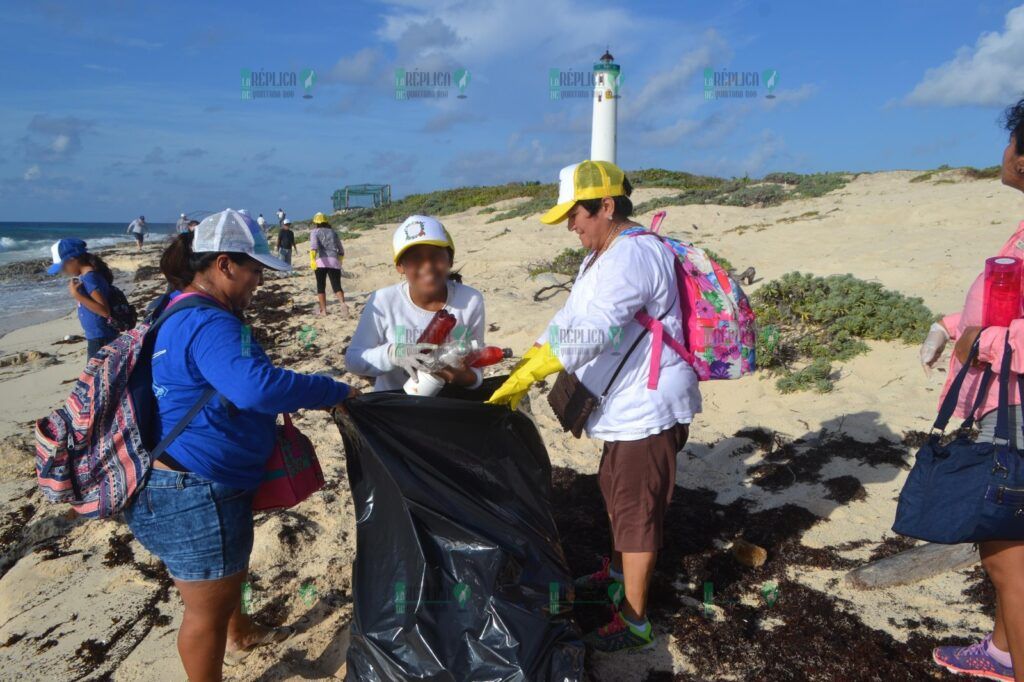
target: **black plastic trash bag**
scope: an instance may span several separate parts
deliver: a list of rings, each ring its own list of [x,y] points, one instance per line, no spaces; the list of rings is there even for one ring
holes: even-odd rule
[[[529,417],[505,408],[480,404],[502,380],[493,378],[477,391],[447,390],[438,398],[421,398],[393,392],[364,395],[351,403],[342,430],[357,518],[357,548],[353,581],[354,609],[346,679],[389,682],[397,680],[546,680],[571,681],[583,679],[584,647],[567,602],[571,579],[550,508],[550,463],[540,435]]]

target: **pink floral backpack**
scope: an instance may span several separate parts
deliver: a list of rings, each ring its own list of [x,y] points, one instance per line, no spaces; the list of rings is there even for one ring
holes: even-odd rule
[[[751,374],[756,370],[756,335],[755,317],[746,295],[736,281],[701,248],[657,234],[666,212],[662,211],[654,215],[650,230],[631,228],[623,231],[621,235],[633,238],[647,236],[656,238],[674,256],[685,339],[680,340],[664,334],[663,324],[642,309],[634,318],[653,334],[653,346],[648,386],[652,390],[658,386],[662,348],[666,344],[691,365],[700,381],[735,379]]]

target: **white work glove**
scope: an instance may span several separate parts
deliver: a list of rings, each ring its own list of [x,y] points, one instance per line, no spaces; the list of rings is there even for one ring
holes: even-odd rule
[[[942,324],[937,322],[932,324],[927,336],[920,349],[919,356],[922,364],[927,374],[942,354],[946,344],[950,340],[950,336]]]
[[[422,343],[408,344],[392,343],[388,349],[388,358],[392,365],[401,368],[411,377],[415,378],[418,370],[428,374],[433,360],[433,354],[437,347],[435,344]]]

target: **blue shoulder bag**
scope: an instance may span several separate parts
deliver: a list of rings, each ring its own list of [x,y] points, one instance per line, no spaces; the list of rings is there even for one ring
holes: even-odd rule
[[[975,414],[984,401],[993,372],[986,368],[972,411],[952,442],[942,446],[940,439],[954,411],[966,376],[978,355],[978,341],[974,344],[966,362],[952,384],[942,404],[928,440],[918,451],[915,463],[900,494],[893,530],[902,535],[942,544],[974,543],[993,540],[1024,540],[1024,455],[1009,438],[1009,391],[1012,348],[1007,335],[999,376],[999,398],[995,436],[992,442],[975,442],[969,437]],[[1018,376],[1018,390],[1024,405],[1024,377]]]

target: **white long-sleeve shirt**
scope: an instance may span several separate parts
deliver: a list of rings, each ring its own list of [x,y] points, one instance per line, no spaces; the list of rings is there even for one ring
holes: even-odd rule
[[[377,377],[373,388],[377,391],[400,389],[409,377],[405,371],[391,363],[388,356],[388,347],[394,343],[415,344],[435,314],[415,305],[409,295],[408,284],[404,282],[375,291],[368,299],[345,356],[348,371],[357,375]],[[483,345],[485,329],[485,316],[483,296],[474,288],[449,280],[446,310],[456,317],[456,325],[447,340],[476,340]],[[474,368],[477,378],[475,387],[482,381],[482,370]]]
[[[664,324],[665,332],[680,340],[683,336],[673,256],[654,236],[620,237],[585,272],[586,260],[581,267],[565,305],[554,316],[539,343],[549,342],[567,371],[572,372],[595,396],[601,396],[626,353],[628,357],[605,397],[587,420],[586,431],[590,437],[611,441],[637,440],[658,433],[678,423],[690,423],[701,410],[701,396],[696,375],[687,362],[667,346],[662,349],[659,386],[656,390],[647,389],[653,336],[632,318],[642,308]],[[638,345],[629,353],[630,349],[641,334]]]

